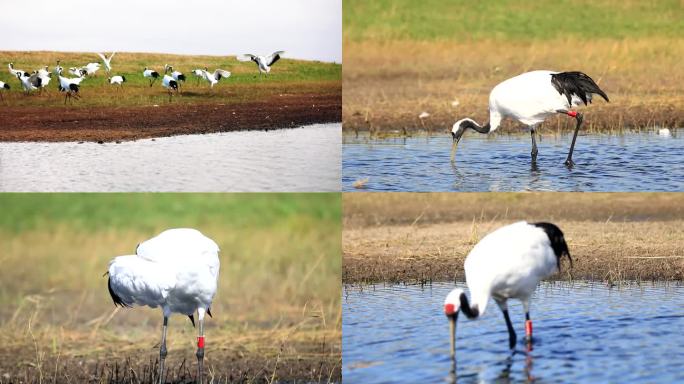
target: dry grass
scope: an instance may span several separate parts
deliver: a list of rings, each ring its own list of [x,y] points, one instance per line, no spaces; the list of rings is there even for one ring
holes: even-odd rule
[[[368,130],[372,132],[424,130],[444,133],[458,118],[471,117],[480,122],[488,120],[487,101],[490,89],[504,79],[532,69],[581,70],[593,77],[611,99],[610,104],[599,100],[586,109],[585,127],[587,131],[604,132],[620,131],[626,128],[638,128],[658,126],[677,127],[684,123],[684,94],[680,91],[684,78],[679,59],[684,56],[684,39],[655,36],[621,40],[611,39],[580,40],[567,39],[503,41],[497,40],[460,41],[450,40],[419,41],[411,40],[344,40],[343,96],[343,128],[349,131]],[[574,123],[565,117],[547,121],[544,127],[556,130],[574,128]],[[425,119],[417,118],[424,110],[431,115]],[[509,122],[504,127],[520,126]]]
[[[344,195],[343,264],[343,283],[380,282],[418,282],[443,281],[463,278],[463,262],[468,252],[484,235],[501,226],[520,220],[538,221],[547,220],[556,223],[564,232],[575,263],[570,276],[567,263],[563,265],[564,272],[555,277],[559,279],[588,279],[612,283],[629,280],[684,280],[684,217],[682,210],[684,197],[680,194],[580,194],[572,193],[498,194],[494,193],[476,194],[353,194]]]
[[[266,382],[270,380],[339,381],[341,377],[340,236],[339,197],[334,195],[312,197],[307,205],[305,196],[272,195],[269,199],[256,195],[155,195],[134,194],[120,195],[64,195],[53,198],[38,195],[3,196],[0,205],[13,204],[0,228],[0,339],[0,382],[49,382],[105,382],[115,366],[125,366],[127,358],[134,361],[132,370],[140,377],[145,376],[157,357],[161,326],[161,311],[149,308],[115,309],[106,288],[107,278],[102,276],[112,256],[131,253],[139,242],[180,221],[199,228],[218,243],[222,251],[219,287],[212,309],[214,317],[205,320],[207,343],[206,364],[208,375],[217,381]],[[183,359],[194,378],[196,360],[194,355],[196,331],[186,317],[175,315],[170,318],[168,340],[170,367],[179,367]],[[169,379],[183,381],[182,370]],[[215,212],[205,211],[208,203]]]
[[[282,94],[304,94],[309,93],[338,94],[341,77],[341,64],[288,59],[282,59],[274,66],[269,78],[259,78],[255,63],[237,61],[234,56],[200,56],[120,52],[112,60],[112,74],[125,75],[124,91],[120,92],[109,83],[103,66],[93,78],[88,78],[81,83],[81,100],[73,103],[69,108],[156,105],[169,104],[169,97],[159,78],[151,88],[148,79],[141,75],[145,67],[157,70],[163,77],[164,65],[169,64],[186,75],[187,81],[182,85],[180,97],[174,97],[172,102],[178,104],[233,104],[265,99]],[[54,75],[48,86],[49,95],[39,96],[37,92],[25,97],[18,79],[12,77],[7,68],[8,62],[14,62],[15,68],[30,72],[48,65],[51,72],[56,64],[56,60],[60,58],[65,77],[74,77],[67,73],[69,67],[79,67],[91,62],[102,62],[95,53],[35,52],[1,51],[0,56],[0,80],[8,83],[13,89],[3,94],[5,106],[63,106],[64,96],[57,91],[58,81]],[[190,71],[207,66],[211,73],[218,68],[230,71],[232,76],[222,80],[211,89],[206,81],[197,79]]]

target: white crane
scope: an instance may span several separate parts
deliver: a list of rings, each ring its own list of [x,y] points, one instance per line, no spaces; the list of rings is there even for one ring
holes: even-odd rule
[[[186,80],[186,76],[182,73],[178,71],[175,71],[171,65],[165,64],[165,74],[169,72],[167,71],[171,71],[171,72],[170,76],[176,81],[179,87],[180,87],[182,82],[183,84]]]
[[[83,68],[71,67],[70,67],[68,71],[71,74],[78,77],[84,77],[86,74],[87,76],[87,70]]]
[[[116,75],[109,78],[108,79],[109,83],[113,85],[119,85],[118,89],[122,89],[123,87],[123,83],[127,81],[126,80],[125,76],[121,75]]]
[[[0,81],[0,100],[4,100],[2,94],[2,93],[7,91],[10,89],[10,85],[2,81]]]
[[[182,228],[167,230],[156,236],[139,244],[135,255],[117,256],[110,263],[108,271],[109,276],[108,287],[114,304],[123,307],[131,307],[135,305],[148,306],[154,308],[161,307],[163,317],[162,338],[160,348],[159,384],[163,381],[164,361],[167,354],[166,341],[168,318],[173,312],[188,316],[195,326],[193,314],[197,310],[199,325],[198,347],[196,355],[198,360],[198,371],[197,382],[202,383],[203,360],[205,347],[203,328],[205,311],[211,317],[210,307],[217,288],[220,263],[218,254],[220,249],[215,242],[195,229]]]
[[[192,73],[197,79],[197,85],[199,85],[199,81],[204,78],[204,70],[200,69],[195,69],[191,71],[193,72]]]
[[[178,82],[172,77],[166,74],[165,74],[162,79],[162,86],[167,89],[167,90],[169,94],[169,101],[171,101],[173,95],[173,91],[179,92],[178,91]]]
[[[153,84],[159,76],[159,73],[156,71],[145,67],[143,72],[143,76],[150,79],[150,86],[151,88]]]
[[[507,300],[512,298],[521,300],[524,308],[526,321],[525,326],[528,343],[532,341],[532,322],[529,315],[529,300],[539,281],[560,270],[560,261],[563,256],[567,256],[572,266],[572,260],[562,232],[556,225],[544,222],[532,223],[522,221],[502,227],[487,235],[469,252],[464,264],[466,281],[471,297],[470,302],[462,289],[458,288],[451,291],[445,299],[444,310],[450,321],[451,339],[451,356],[455,356],[455,331],[459,308],[468,318],[473,319],[484,314],[489,299],[493,298],[503,313],[509,335],[509,348],[514,349],[517,337],[508,314]]]
[[[231,74],[231,72],[220,69],[216,69],[213,73],[208,72],[207,66],[203,71],[203,75],[204,79],[210,83],[210,87],[213,88],[214,85],[219,82],[220,79],[224,78],[228,78]]]
[[[80,83],[83,81],[84,77],[68,78],[62,76],[62,69],[59,65],[59,60],[58,65],[56,69],[58,77],[59,83],[59,89],[61,92],[65,92],[65,99],[64,104],[68,103],[67,102],[67,98],[70,102],[72,97],[78,99],[80,98],[79,92],[80,88]]]
[[[20,73],[17,73],[17,77],[20,81],[24,90],[27,95],[34,90],[40,89],[42,84],[42,80],[37,73],[32,74],[24,73],[23,77]]]
[[[8,65],[9,71],[14,77],[18,77],[16,76],[20,75],[23,77],[26,73],[25,71],[21,70],[14,69],[14,65],[11,61]]]
[[[57,62],[56,66],[53,72],[55,73],[53,74],[59,75],[63,71],[63,67],[60,66],[60,59],[58,59]]]
[[[452,149],[452,159],[458,144],[465,130],[469,128],[480,133],[487,134],[496,130],[504,117],[510,117],[530,127],[532,142],[532,162],[536,164],[537,150],[535,134],[536,127],[549,117],[559,114],[564,114],[576,119],[576,125],[573,138],[565,164],[569,167],[573,166],[572,156],[577,135],[583,120],[583,115],[578,112],[569,110],[574,106],[591,103],[593,94],[598,94],[608,102],[608,97],[589,76],[581,72],[557,72],[545,70],[538,70],[524,73],[504,81],[493,88],[489,97],[489,122],[482,127],[470,118],[465,118],[458,121],[452,127],[453,144]]]
[[[258,67],[260,75],[264,73],[270,73],[271,67],[274,64],[280,59],[281,55],[285,53],[285,51],[277,51],[267,56],[254,55],[252,54],[244,54],[236,56],[237,60],[245,62],[246,61],[251,61],[255,62]]]
[[[92,62],[80,68],[81,70],[85,71],[85,74],[89,76],[94,76],[96,72],[100,69],[100,63],[94,62]]]
[[[107,74],[110,74],[112,68],[111,65],[111,61],[116,53],[117,52],[113,52],[108,59],[104,54],[100,53],[96,53],[102,60]]]

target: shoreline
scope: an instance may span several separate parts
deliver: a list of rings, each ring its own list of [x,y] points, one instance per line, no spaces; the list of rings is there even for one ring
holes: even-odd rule
[[[264,101],[229,104],[219,103],[203,104],[189,104],[131,107],[85,107],[79,108],[47,107],[6,107],[0,117],[0,142],[105,142],[126,141],[191,134],[294,128],[312,124],[341,122],[342,116],[342,94],[320,94],[310,93],[273,96]]]

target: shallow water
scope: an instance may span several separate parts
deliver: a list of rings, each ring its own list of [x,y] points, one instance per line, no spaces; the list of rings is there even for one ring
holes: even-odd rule
[[[508,349],[508,335],[503,317],[495,302],[490,302],[483,317],[473,321],[459,315],[456,346],[457,361],[456,378],[459,383],[518,382],[626,382],[684,382],[684,288],[656,286],[609,288],[597,283],[576,282],[572,284],[541,284],[532,299],[530,311],[534,326],[535,341],[531,351],[527,351],[524,341],[524,316],[521,304],[515,300],[509,301],[509,312],[519,337],[515,354]],[[343,377],[345,383],[419,383],[453,381],[449,351],[449,324],[443,312],[443,300],[455,284],[440,283],[422,288],[418,286],[372,286],[344,289],[342,298],[343,310]]]
[[[0,191],[11,191],[226,191],[340,191],[340,156],[341,124],[320,124],[298,128],[268,131],[252,131],[178,136],[107,144],[65,142],[59,143],[0,143]]]
[[[652,131],[634,132],[617,135],[585,135],[578,137],[573,157],[576,166],[570,170],[563,165],[572,138],[571,134],[556,135],[546,134],[538,142],[539,152],[536,169],[531,166],[531,141],[529,135],[482,135],[468,132],[461,141],[453,165],[450,161],[451,135],[426,136],[403,138],[371,139],[367,134],[358,136],[347,134],[343,136],[343,152],[342,187],[345,191],[355,190],[354,182],[368,178],[365,190],[424,191],[513,191],[536,190],[567,191],[684,191],[684,129],[672,130],[671,136],[661,136]]]

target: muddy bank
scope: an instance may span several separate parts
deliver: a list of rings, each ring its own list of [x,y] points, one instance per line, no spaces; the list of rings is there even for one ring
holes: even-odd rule
[[[341,122],[341,109],[342,101],[340,93],[324,94],[285,94],[268,98],[263,101],[232,104],[204,104],[182,105],[164,104],[156,106],[110,108],[106,107],[87,107],[81,108],[59,107],[8,107],[3,109],[0,115],[0,141],[107,141],[130,140],[177,135],[223,132],[245,130],[279,129],[318,123]]]
[[[38,383],[42,382],[103,383],[145,383],[156,384],[158,379],[158,354],[152,349],[131,353],[126,356],[70,357],[51,355],[39,361],[32,347],[12,350],[3,350],[0,356],[0,383]],[[205,382],[256,383],[288,383],[301,382],[314,383],[341,382],[341,363],[339,357],[335,358],[331,355],[321,355],[313,351],[292,356],[287,354],[268,356],[240,351],[222,351],[210,351],[205,355],[204,370]],[[195,383],[197,372],[197,360],[193,352],[180,353],[175,351],[169,353],[165,363],[165,383]]]

